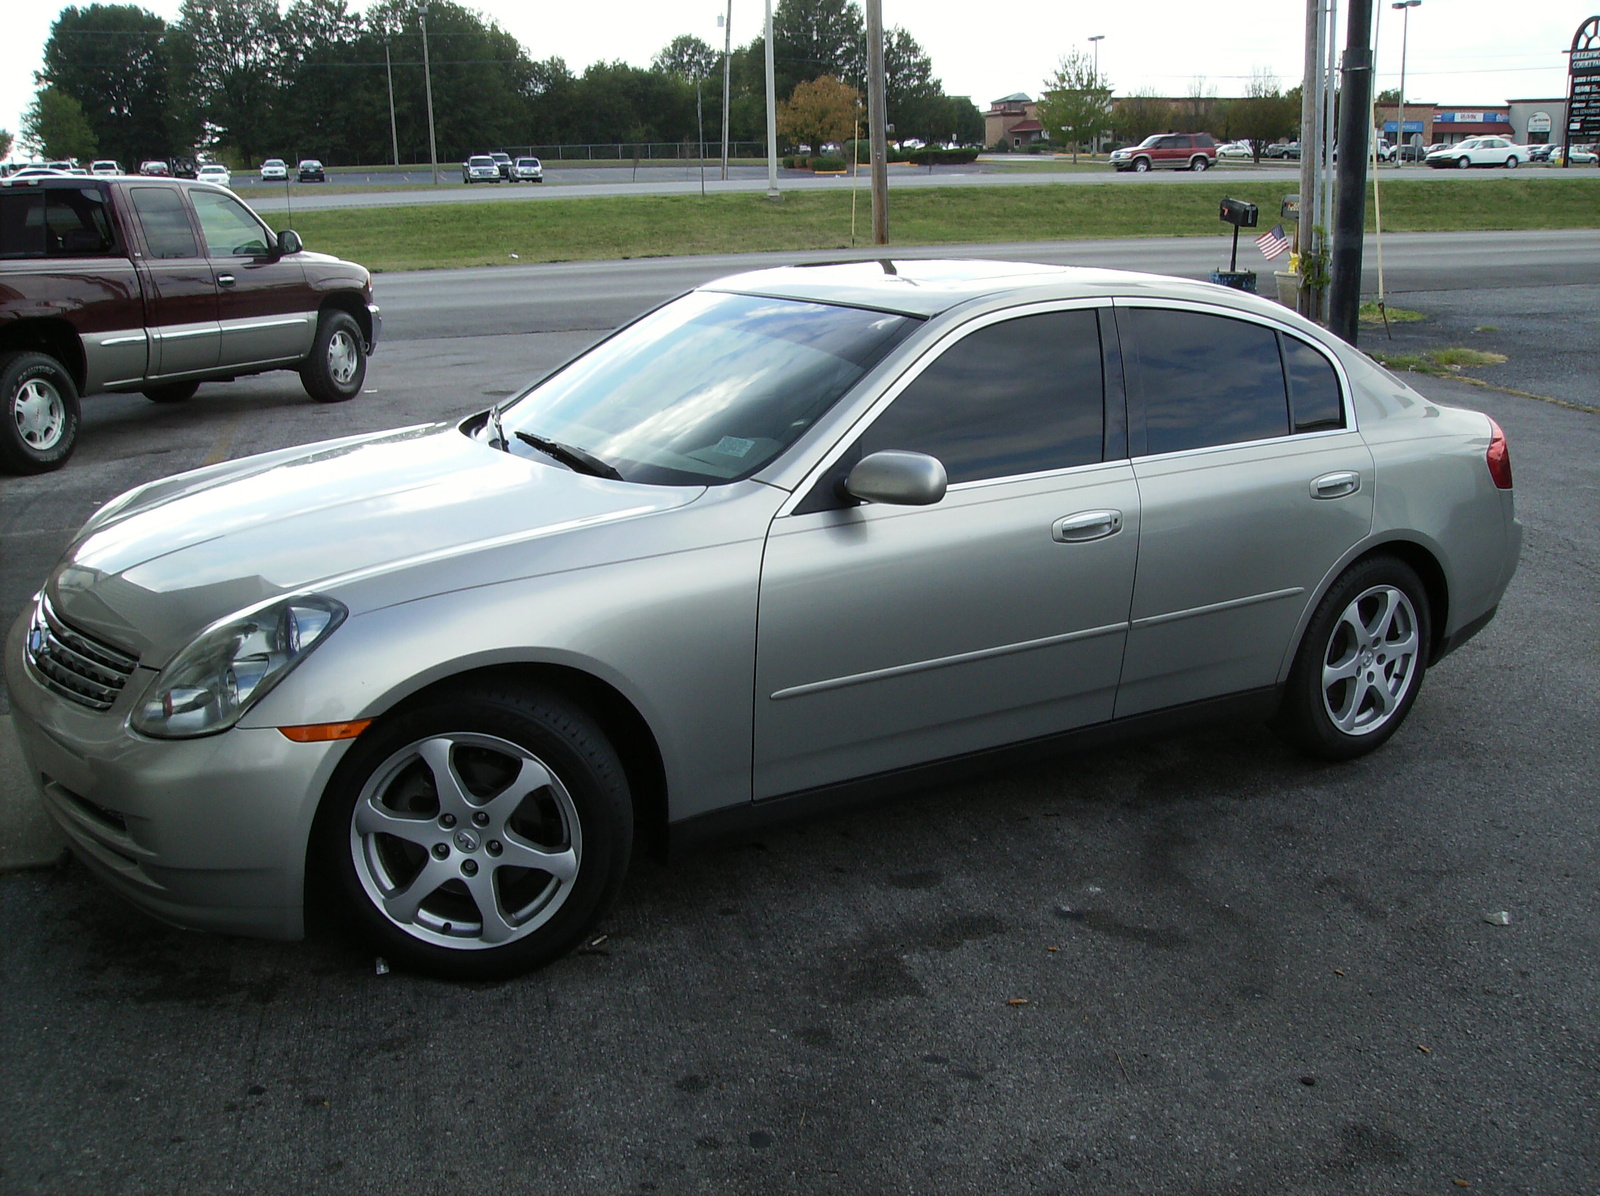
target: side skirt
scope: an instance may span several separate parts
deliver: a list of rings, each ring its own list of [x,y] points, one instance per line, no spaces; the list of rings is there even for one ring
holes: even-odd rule
[[[702,846],[742,838],[774,826],[825,815],[937,785],[941,786],[1079,750],[1096,749],[1128,740],[1167,736],[1223,721],[1258,722],[1271,717],[1281,704],[1282,687],[1272,686],[1142,714],[1012,744],[707,812],[668,825],[667,858]]]

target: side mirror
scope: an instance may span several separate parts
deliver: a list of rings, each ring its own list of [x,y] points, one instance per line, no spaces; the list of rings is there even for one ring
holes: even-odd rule
[[[948,482],[945,468],[936,458],[922,453],[896,450],[886,450],[870,454],[855,465],[845,480],[844,489],[853,497],[866,501],[895,505],[930,505],[938,503],[945,496]]]
[[[292,230],[282,230],[277,235],[277,251],[280,256],[298,253],[303,249],[303,244],[297,233]]]

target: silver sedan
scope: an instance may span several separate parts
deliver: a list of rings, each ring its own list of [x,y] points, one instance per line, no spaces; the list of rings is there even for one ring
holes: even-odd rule
[[[1002,263],[905,261],[774,269],[716,281],[646,314],[515,398],[471,418],[269,453],[155,482],[111,501],[84,526],[9,637],[4,658],[16,725],[45,806],[88,868],[149,912],[181,925],[290,938],[301,935],[308,888],[390,959],[456,977],[504,975],[553,960],[590,933],[618,890],[636,843],[660,847],[990,765],[1003,749],[1037,750],[1201,718],[1267,717],[1293,743],[1327,760],[1370,753],[1401,727],[1429,667],[1488,624],[1513,573],[1520,545],[1506,438],[1487,416],[1435,404],[1321,329],[1253,295],[1155,276]]]

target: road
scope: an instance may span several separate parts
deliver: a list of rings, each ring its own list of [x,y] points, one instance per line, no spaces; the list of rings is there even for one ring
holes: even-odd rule
[[[987,776],[635,872],[595,945],[539,974],[504,984],[455,986],[389,973],[329,935],[286,946],[172,931],[131,912],[73,867],[0,876],[5,1017],[0,1018],[0,1190],[10,1193],[567,1191],[574,1193],[673,1192],[1376,1193],[1578,1194],[1600,1188],[1593,1094],[1600,1083],[1600,891],[1594,878],[1600,631],[1592,618],[1600,560],[1600,416],[1447,380],[1414,379],[1433,398],[1488,410],[1508,431],[1526,540],[1522,566],[1493,625],[1430,673],[1407,727],[1378,754],[1348,766],[1309,765],[1253,725],[1087,753]],[[13,615],[77,522],[123,486],[213,458],[479,408],[644,305],[749,258],[383,276],[390,332],[362,398],[334,409],[306,402],[291,375],[210,386],[180,409],[109,395],[86,404],[83,451],[65,471],[0,488],[0,615]],[[1568,388],[1542,346],[1597,341],[1600,245],[1523,240],[1477,276],[1413,245],[1419,277],[1450,336],[1487,309],[1539,311],[1527,388],[1575,402],[1594,392]],[[1189,274],[1193,243],[1037,248],[1032,254],[1113,252]],[[1548,284],[1517,281],[1516,258],[1545,259],[1544,269]]]
[[[474,202],[506,202],[634,195],[699,195],[702,185],[697,167],[642,165],[636,173],[627,167],[555,167],[544,184],[459,184],[458,175],[441,166],[441,179],[456,185],[440,189],[406,189],[413,183],[428,181],[425,176],[409,176],[394,190],[353,193],[321,189],[315,184],[265,188],[245,185],[249,176],[239,176],[241,194],[261,213],[340,208]],[[1121,173],[1106,167],[1091,171],[1055,171],[981,163],[925,168],[902,165],[889,169],[889,188],[1089,185],[1106,184],[1129,186],[1170,185],[1205,179],[1281,183],[1288,189],[1299,189],[1298,165],[1224,165],[1203,175],[1180,171],[1156,171],[1145,174]],[[766,192],[767,178],[765,167],[732,167],[725,182],[708,166],[704,189],[707,194]],[[809,172],[780,171],[781,191],[847,191],[857,184],[864,191],[868,184],[864,171],[858,181],[847,175],[814,175]],[[1468,179],[1490,183],[1509,174],[1501,170],[1443,171],[1409,166],[1398,173],[1385,169],[1380,179]],[[1547,168],[1523,168],[1516,178],[1547,180],[1573,176],[1573,172]],[[349,183],[384,185],[387,175],[330,177],[330,185]],[[1577,177],[1593,178],[1593,170],[1579,173]]]

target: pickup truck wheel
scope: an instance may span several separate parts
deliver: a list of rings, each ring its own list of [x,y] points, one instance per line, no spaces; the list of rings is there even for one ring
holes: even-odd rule
[[[360,327],[350,315],[342,311],[331,310],[321,313],[313,349],[299,369],[304,388],[315,401],[327,403],[346,401],[361,392],[366,370],[366,353]]]
[[[147,388],[142,392],[145,397],[154,403],[169,404],[180,403],[193,397],[199,386],[199,382],[187,382]]]
[[[4,396],[5,419],[0,430],[0,467],[13,474],[36,474],[56,469],[66,462],[75,445],[79,423],[79,397],[71,375],[57,360],[39,352],[23,351],[0,355],[0,395]]]

